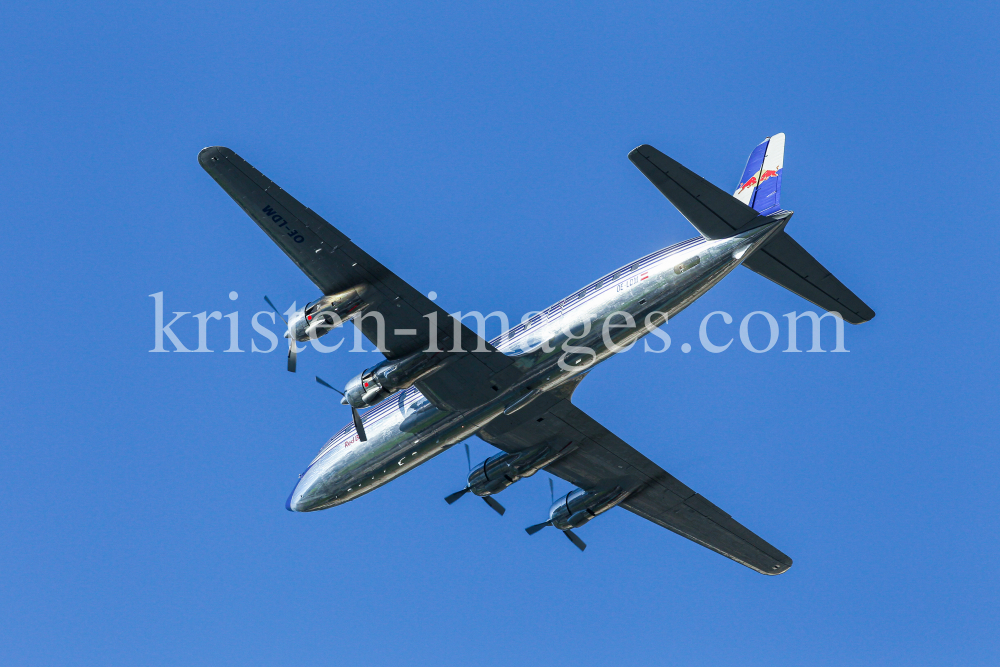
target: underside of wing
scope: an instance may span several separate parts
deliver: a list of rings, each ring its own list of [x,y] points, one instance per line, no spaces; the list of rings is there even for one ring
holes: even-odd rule
[[[570,390],[541,398],[524,410],[496,419],[479,432],[480,438],[506,451],[519,451],[544,444],[572,448],[570,453],[546,467],[549,472],[583,489],[617,486],[633,491],[620,505],[636,514],[763,574],[776,575],[786,571],[793,563],[789,557],[740,524],[720,509],[685,485],[602,426],[568,400]]]
[[[432,322],[436,322],[436,346],[457,356],[439,371],[418,382],[417,386],[439,407],[461,409],[476,405],[492,396],[498,373],[503,377],[511,376],[513,359],[499,352],[425,296],[354,244],[347,236],[286,192],[231,150],[224,147],[209,147],[199,153],[199,163],[325,295],[336,294],[363,285],[367,287],[365,314],[376,313],[383,319],[380,327],[377,316],[353,320],[368,340],[377,345],[390,360],[429,348],[431,342]]]

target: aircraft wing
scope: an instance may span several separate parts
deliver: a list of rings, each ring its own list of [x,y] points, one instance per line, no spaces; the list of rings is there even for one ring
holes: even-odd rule
[[[376,290],[375,302],[365,312],[377,311],[384,317],[384,353],[390,360],[429,347],[429,315],[437,313],[437,345],[442,351],[455,348],[455,321],[449,314],[357,246],[344,234],[282,189],[230,149],[223,147],[208,147],[199,152],[199,163],[326,296],[366,283]],[[462,409],[479,404],[493,395],[495,385],[499,387],[518,373],[512,365],[514,360],[499,352],[459,322],[461,352],[449,353],[463,356],[416,384],[434,404],[447,409]],[[374,318],[365,318],[359,327],[368,340],[377,345],[377,324]]]
[[[572,447],[570,453],[546,467],[547,471],[582,489],[619,485],[624,489],[637,489],[620,505],[628,510],[763,574],[774,575],[783,573],[793,564],[790,558],[743,526],[726,513],[682,483],[608,430],[569,401],[571,389],[540,397],[531,405],[509,416],[500,416],[479,432],[481,438],[505,451],[514,452],[543,444]]]

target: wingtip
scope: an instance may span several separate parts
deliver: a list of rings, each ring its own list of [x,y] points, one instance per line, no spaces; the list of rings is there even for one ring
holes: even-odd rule
[[[867,312],[861,313],[850,312],[851,318],[845,317],[841,312],[841,316],[844,320],[853,325],[858,325],[866,323],[875,318],[876,313],[870,309]]]
[[[647,144],[643,144],[633,149],[628,153],[629,160],[635,161],[636,157],[640,157],[647,158],[651,150],[656,150],[653,147]]]
[[[757,570],[761,573],[770,576],[776,576],[787,572],[793,564],[793,561],[789,558],[787,561],[779,562],[773,565],[771,571]]]
[[[202,149],[198,155],[198,163],[204,168],[208,168],[212,162],[218,158],[219,147],[215,146],[210,146]]]
[[[232,153],[231,150],[223,146],[210,146],[202,149],[198,155],[198,160],[202,167],[208,169],[212,163],[226,156],[227,153]]]

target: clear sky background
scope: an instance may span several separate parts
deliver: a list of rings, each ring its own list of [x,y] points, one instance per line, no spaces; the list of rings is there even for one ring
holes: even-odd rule
[[[985,665],[998,663],[997,327],[998,19],[996,3],[704,3],[354,4],[167,3],[69,5],[34,1],[6,6],[0,61],[4,243],[0,244],[3,445],[0,449],[0,663],[7,665],[469,665]],[[624,353],[591,372],[574,399],[596,419],[796,560],[788,574],[766,578],[618,508],[578,531],[590,546],[583,555],[553,530],[528,538],[522,528],[545,518],[550,499],[544,472],[502,493],[502,519],[474,497],[446,506],[443,496],[463,486],[467,467],[460,446],[355,503],[301,516],[282,507],[298,473],[350,415],[312,375],[341,385],[380,355],[303,353],[296,376],[284,371],[284,354],[227,354],[227,322],[210,324],[209,354],[153,354],[153,293],[164,291],[167,311],[240,311],[243,349],[265,292],[281,305],[313,299],[318,292],[196,163],[206,145],[230,146],[418,289],[436,292],[447,310],[538,310],[639,256],[694,235],[693,229],[625,158],[631,148],[648,142],[727,190],[733,190],[752,146],[775,132],[787,133],[782,205],[795,211],[790,233],[877,311],[872,323],[847,329],[848,354],[787,354],[785,328],[775,350],[757,356],[739,346],[714,356],[697,345],[698,323],[714,309],[742,316],[810,309],[806,302],[742,268],[666,327],[675,344],[664,354]],[[197,333],[189,316],[175,331],[192,347]],[[473,438],[477,460],[495,451]]]

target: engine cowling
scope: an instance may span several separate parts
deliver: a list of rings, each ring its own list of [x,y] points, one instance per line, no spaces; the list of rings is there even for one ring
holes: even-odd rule
[[[468,488],[474,494],[481,497],[496,494],[523,478],[529,477],[569,451],[569,445],[561,450],[548,446],[542,446],[520,452],[512,453],[500,453],[488,458],[471,470],[468,479]]]
[[[580,527],[602,513],[614,507],[624,500],[629,494],[620,487],[615,487],[610,489],[586,491],[582,489],[575,490],[556,500],[550,508],[549,519],[553,526],[564,531]]]
[[[312,302],[293,314],[289,320],[289,329],[297,342],[305,342],[322,336],[345,323],[361,315],[370,303],[366,296],[372,291],[366,283],[333,295],[329,295]]]
[[[415,382],[437,371],[456,356],[442,353],[417,352],[398,359],[384,361],[364,371],[349,381],[345,388],[345,400],[355,408],[362,408],[373,405],[401,390],[409,387]]]

